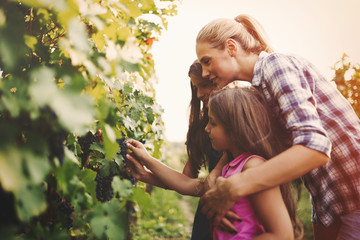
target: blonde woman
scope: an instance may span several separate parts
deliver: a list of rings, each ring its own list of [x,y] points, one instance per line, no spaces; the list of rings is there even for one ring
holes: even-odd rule
[[[227,179],[219,178],[214,187],[204,194],[200,201],[204,205],[203,212],[217,225],[224,215],[226,211],[232,207],[237,199],[301,177],[311,196],[313,208],[313,214],[312,218],[315,238],[317,240],[341,238],[347,240],[360,238],[360,122],[351,106],[331,82],[325,79],[311,63],[301,57],[276,53],[272,49],[260,24],[253,18],[247,15],[240,15],[233,19],[220,18],[210,22],[201,29],[196,40],[196,51],[198,59],[203,68],[203,76],[221,87],[237,79],[241,79],[249,82],[263,93],[272,108],[272,113],[292,134],[292,146],[260,166],[243,173],[236,174]]]

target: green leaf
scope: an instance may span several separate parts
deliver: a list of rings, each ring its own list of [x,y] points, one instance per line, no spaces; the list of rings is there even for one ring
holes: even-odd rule
[[[27,177],[23,174],[23,163],[21,153],[20,151],[16,151],[16,149],[11,149],[7,151],[4,148],[0,153],[0,181],[3,188],[8,191],[13,191],[18,189],[22,189],[27,181]]]
[[[33,101],[41,107],[47,104],[52,101],[53,97],[57,94],[57,89],[56,85],[53,80],[54,78],[54,71],[49,68],[45,67],[41,67],[43,68],[36,69],[31,72],[32,83],[33,82],[29,88],[29,94]]]
[[[20,112],[20,105],[18,101],[16,100],[18,100],[15,96],[11,95],[4,95],[1,100],[4,105],[6,108],[10,113],[13,118],[19,117],[18,116]]]
[[[94,116],[93,103],[89,97],[85,95],[80,96],[80,95],[69,92],[58,92],[51,100],[50,105],[54,110],[62,125],[69,130],[80,134],[84,134],[87,132],[88,128],[94,121],[93,116]]]
[[[105,155],[105,150],[104,152],[103,144],[102,144],[98,142],[94,142],[90,147],[90,150],[96,151],[101,153]]]
[[[42,182],[44,178],[47,174],[50,169],[50,166],[47,158],[37,155],[29,151],[24,149],[15,148],[11,148],[0,152],[0,180],[1,184],[5,190],[10,191],[19,191],[19,189],[24,189],[27,184],[38,184]]]
[[[114,131],[110,126],[106,124],[105,126],[105,130],[103,136],[104,145],[105,153],[107,159],[112,159],[120,149],[118,144],[116,141],[116,136]]]
[[[81,164],[77,158],[76,157],[74,153],[75,152],[70,151],[66,146],[64,149],[65,156],[67,160],[68,159],[80,167],[81,165]]]
[[[55,171],[55,178],[56,176],[59,191],[63,192],[65,196],[66,195],[70,194],[72,191],[73,187],[70,181],[78,174],[80,170],[79,169],[73,162],[67,161],[62,165],[62,166],[57,168]]]
[[[18,216],[21,221],[29,221],[31,217],[40,215],[46,208],[47,204],[46,203],[45,195],[43,191],[41,186],[28,184],[25,187],[14,192],[15,193],[16,203],[16,211]]]
[[[25,34],[24,36],[25,38],[25,43],[28,47],[34,51],[35,49],[35,45],[37,44],[37,40],[35,36],[34,38],[34,36]]]
[[[95,202],[97,198],[96,197],[96,181],[95,183],[96,172],[89,169],[84,169],[80,172],[79,176],[80,180],[86,185],[86,188],[87,192],[91,195],[93,203],[94,202]],[[88,199],[87,201],[89,201]]]
[[[123,197],[124,198],[128,197],[133,194],[132,188],[133,189],[132,183],[128,180],[126,179],[122,180],[117,176],[116,175],[113,179],[112,184],[114,195],[118,194],[119,197]]]
[[[79,49],[80,51],[87,52],[90,50],[90,46],[89,46],[87,33],[84,24],[74,17],[75,18],[70,19],[67,33],[69,37],[70,42],[71,41],[75,48]]]
[[[133,194],[134,193],[132,198],[138,205],[141,209],[143,211],[146,213],[151,210],[151,207],[152,203],[150,195],[141,188],[134,188],[133,190]]]
[[[98,205],[87,215],[91,218],[89,222],[92,229],[92,233],[96,236],[97,239],[102,239],[106,238],[111,239],[125,239],[125,234],[127,226],[127,221],[125,209],[121,205],[117,200],[111,200],[111,201]]]

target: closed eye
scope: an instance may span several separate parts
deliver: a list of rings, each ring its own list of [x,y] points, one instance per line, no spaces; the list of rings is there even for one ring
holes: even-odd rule
[[[201,64],[206,65],[206,66],[210,64],[210,58],[206,57],[205,57],[200,60]]]

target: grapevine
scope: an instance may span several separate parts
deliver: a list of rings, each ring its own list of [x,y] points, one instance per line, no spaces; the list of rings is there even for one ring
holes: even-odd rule
[[[154,154],[160,154],[163,125],[161,118],[162,111],[154,100],[154,80],[155,72],[153,58],[149,50],[167,24],[167,17],[176,14],[175,4],[170,0],[167,6],[158,7],[153,0],[140,4],[136,1],[78,1],[48,1],[10,0],[0,2],[0,130],[3,139],[0,143],[0,237],[6,239],[117,239],[129,234],[125,205],[148,198],[124,167],[127,149],[125,143],[126,137],[135,139],[144,136],[155,145]],[[148,14],[156,15],[161,21],[155,24],[143,17]],[[104,222],[103,228],[97,226]]]

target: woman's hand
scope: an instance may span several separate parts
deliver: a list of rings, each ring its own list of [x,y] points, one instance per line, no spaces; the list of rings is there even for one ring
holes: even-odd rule
[[[232,222],[237,221],[241,222],[241,217],[239,216],[234,212],[230,210],[229,210],[221,220],[220,225],[219,223],[219,228],[225,231],[232,233],[237,233],[237,229],[232,223]]]
[[[126,160],[124,164],[125,166],[127,171],[137,180],[145,182],[148,182],[148,179],[151,178],[152,172],[147,169],[146,169],[144,165],[143,165],[132,156],[132,154],[127,154],[126,156],[127,162]]]
[[[147,151],[142,143],[138,141],[131,139],[125,142],[127,146],[132,152],[131,156],[136,160],[140,162],[140,163],[144,163],[146,165],[147,162],[151,160],[151,156],[150,155]]]
[[[236,200],[232,198],[230,188],[231,190],[231,183],[224,178],[218,176],[215,186],[206,192],[200,199],[200,203],[202,206],[202,211],[207,217],[211,221],[212,221],[215,227],[219,226],[223,218],[233,206]]]

